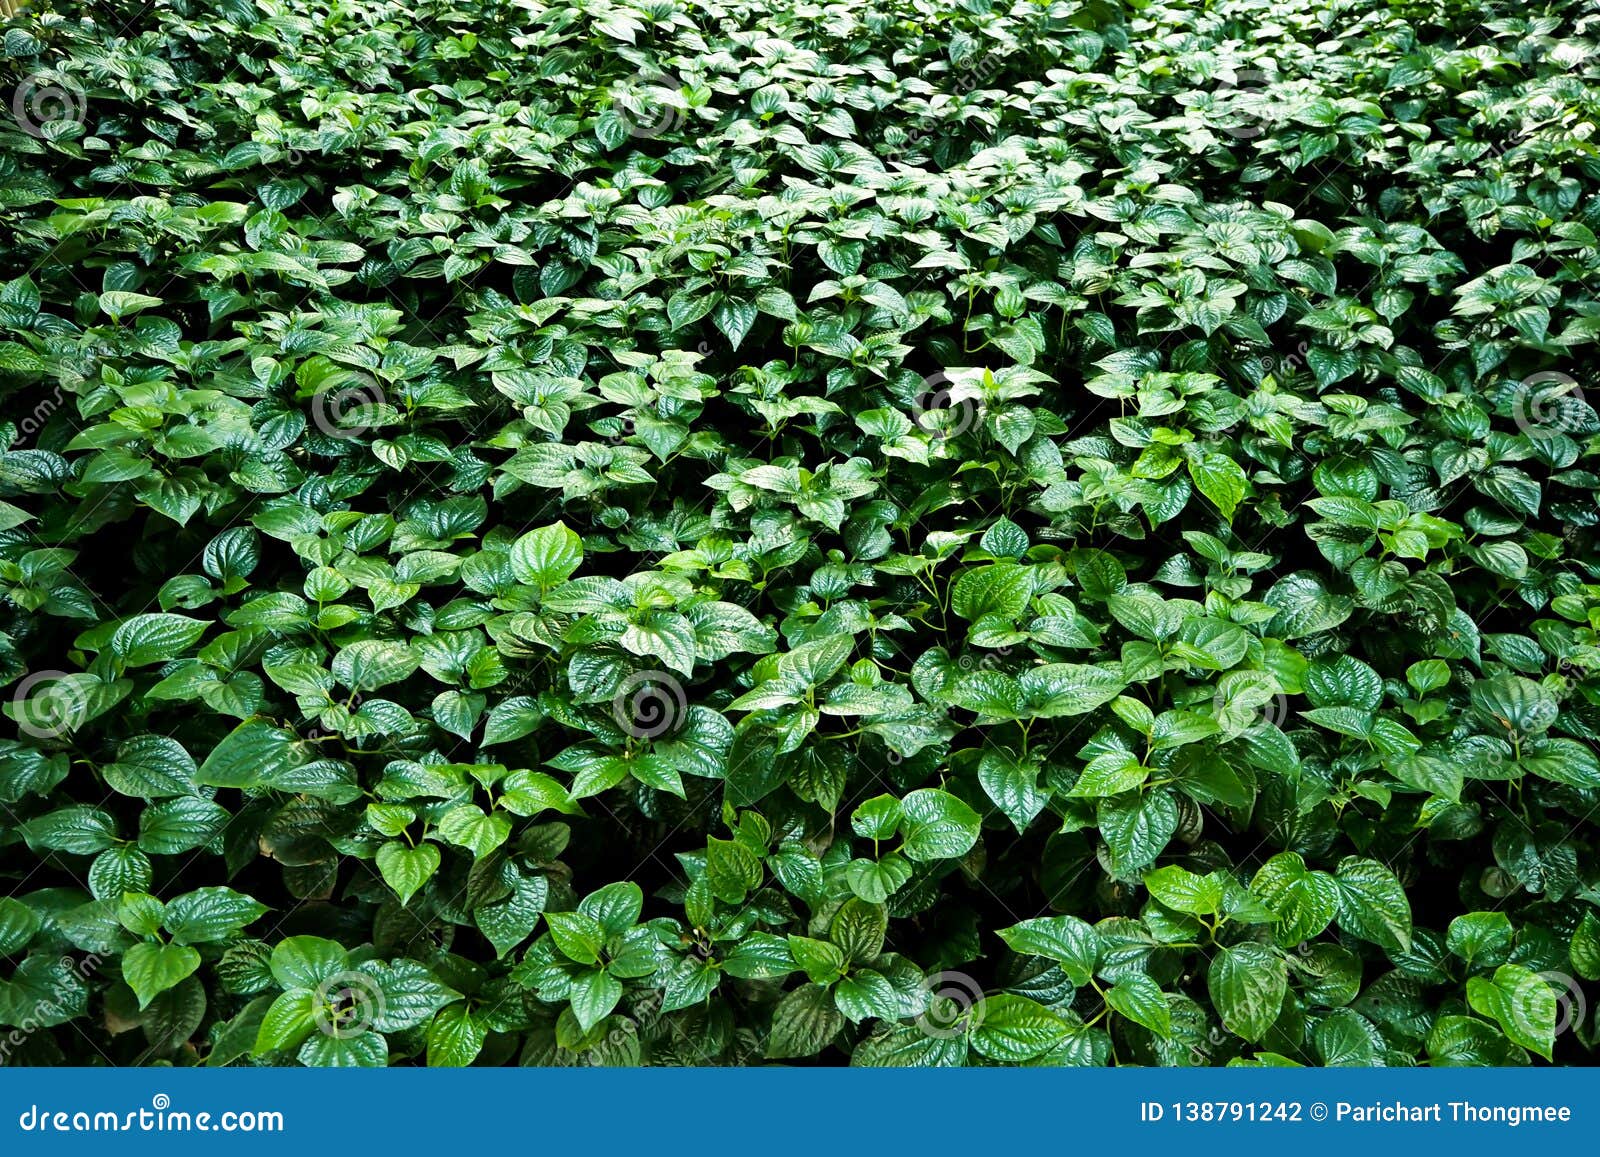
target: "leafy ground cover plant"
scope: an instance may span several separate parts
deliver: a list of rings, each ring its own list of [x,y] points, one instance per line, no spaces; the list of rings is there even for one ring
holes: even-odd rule
[[[1591,373],[1600,318],[1593,5],[1302,0],[778,3],[593,0],[62,0],[5,24],[0,152],[0,665],[11,732],[0,744],[0,1052],[10,1064],[1484,1065],[1589,1062],[1596,1035],[1585,983],[1600,979],[1597,435]]]

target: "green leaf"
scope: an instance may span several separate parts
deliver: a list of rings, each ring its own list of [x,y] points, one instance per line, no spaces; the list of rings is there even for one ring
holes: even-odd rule
[[[899,829],[902,840],[901,852],[910,859],[918,861],[959,858],[967,853],[977,840],[981,824],[979,815],[956,797],[937,789],[920,789],[905,796],[901,802],[903,814]]]
[[[1030,668],[1018,680],[1028,705],[1027,715],[1037,718],[1058,718],[1085,714],[1121,695],[1127,684],[1120,667],[1103,667],[1065,663],[1054,663]]]
[[[986,997],[972,1012],[971,1045],[977,1052],[993,1060],[1014,1064],[1030,1060],[1063,1043],[1072,1035],[1071,1026],[1054,1012],[1033,1000],[1017,995],[1004,993]]]
[[[768,1059],[782,1059],[817,1055],[843,1027],[844,1019],[826,989],[817,984],[808,984],[787,994],[774,1008],[770,1032],[766,1039],[765,1054]]]
[[[1016,620],[1027,607],[1033,590],[1032,571],[1027,567],[1009,563],[997,563],[966,573],[956,582],[952,597],[952,610],[966,620],[974,621],[985,615],[997,615],[1006,620]]]
[[[1600,980],[1600,918],[1592,912],[1585,912],[1583,917],[1570,942],[1570,959],[1577,974],[1587,980]]]
[[[1376,861],[1348,856],[1338,866],[1335,877],[1339,889],[1338,920],[1341,927],[1352,934],[1382,947],[1393,955],[1408,951],[1411,944],[1412,917],[1409,902],[1400,883],[1391,871]]]
[[[694,627],[684,615],[668,612],[654,612],[627,626],[619,641],[623,648],[634,655],[660,658],[670,669],[687,677],[692,673],[696,657],[697,640]]]
[[[1049,801],[1049,793],[1038,789],[1038,767],[1030,762],[1017,760],[1008,752],[1001,749],[985,750],[980,762],[978,773],[979,782],[992,802],[1012,823],[1018,833],[1023,832]]]
[[[405,1031],[427,1023],[438,1010],[458,999],[461,994],[437,981],[424,965],[414,960],[400,959],[387,966],[371,963],[363,964],[360,969],[373,977],[376,983],[376,999],[367,1000],[356,1008],[358,1022],[369,1014],[372,1027],[382,1033]],[[351,976],[351,990],[359,998],[371,997],[370,986]]]
[[[386,1067],[388,1058],[388,1049],[384,1038],[376,1032],[367,1031],[362,1033],[333,1035],[317,1032],[307,1038],[297,1054],[297,1059],[304,1065],[311,1067]]]
[[[177,897],[168,903],[164,919],[165,926],[176,944],[196,944],[226,939],[267,912],[268,908],[252,898],[225,887],[206,887]]]
[[[1131,793],[1099,801],[1097,812],[1100,829],[1112,854],[1117,872],[1131,874],[1155,862],[1177,830],[1179,817],[1177,803],[1168,791],[1153,791],[1146,793]]]
[[[1231,522],[1236,509],[1250,486],[1244,470],[1231,458],[1221,453],[1203,452],[1188,458],[1188,472],[1197,489],[1215,504],[1225,519]]]
[[[438,830],[440,836],[451,843],[470,850],[476,858],[482,858],[505,842],[511,831],[511,821],[500,813],[486,814],[474,804],[463,804],[448,811],[440,818]]]
[[[41,926],[41,918],[23,902],[11,897],[0,898],[0,953],[10,956],[19,953],[29,942]]]
[[[390,841],[380,846],[376,854],[376,865],[382,878],[399,897],[402,904],[406,905],[437,871],[441,861],[441,853],[435,845],[425,842],[412,847],[401,841]]]
[[[1545,978],[1519,965],[1505,964],[1497,969],[1492,978],[1472,977],[1467,980],[1467,999],[1473,1010],[1498,1022],[1501,1029],[1510,1040],[1548,1059],[1552,1056],[1557,1020],[1560,1010],[1556,990]]]
[[[174,614],[141,614],[124,621],[111,637],[109,648],[127,667],[138,667],[167,661],[187,651],[207,630],[208,621]]]
[[[1242,943],[1223,950],[1212,958],[1207,975],[1208,992],[1227,1030],[1251,1043],[1262,1040],[1278,1016],[1287,992],[1287,969],[1282,956],[1258,944]]]
[[[1155,982],[1146,976],[1134,974],[1125,977],[1105,992],[1105,1001],[1114,1011],[1163,1038],[1170,1037],[1172,1033],[1171,1012],[1165,995]]]
[[[502,959],[533,932],[548,896],[548,884],[542,876],[520,877],[512,885],[511,896],[492,904],[482,905],[474,910],[474,921],[496,950],[496,959]]]
[[[368,693],[405,679],[417,669],[420,661],[410,649],[398,642],[374,639],[363,639],[341,648],[332,660],[332,673],[342,685],[357,693]]]
[[[512,571],[519,582],[548,589],[567,580],[583,561],[583,548],[579,536],[562,523],[558,522],[523,534],[511,547],[509,558]]]
[[[117,842],[116,824],[111,816],[97,808],[78,805],[58,810],[19,825],[21,832],[30,845],[74,854],[85,855],[103,851]]]
[[[262,1019],[252,1050],[255,1055],[295,1048],[317,1028],[316,1012],[319,1007],[318,995],[312,989],[296,988],[280,994],[273,1002]]]
[[[851,815],[851,826],[856,835],[876,841],[892,838],[899,827],[904,816],[903,808],[899,800],[889,795],[880,795],[862,802]]]
[[[487,1039],[488,1026],[470,1012],[464,1004],[453,1004],[440,1011],[429,1025],[426,1034],[426,1059],[429,1067],[465,1067],[478,1057]]]
[[[793,934],[787,938],[791,957],[814,983],[825,985],[831,984],[843,974],[847,965],[847,958],[840,947],[830,942]]]
[[[863,1041],[851,1055],[850,1065],[865,1067],[958,1067],[965,1063],[969,1043],[964,1035],[929,1035],[919,1026],[892,1025]]]
[[[887,910],[881,905],[852,898],[845,901],[835,915],[829,929],[829,937],[842,950],[849,961],[856,963],[869,963],[875,960],[883,951],[889,924]]]
[[[612,1012],[622,995],[623,987],[620,982],[601,969],[591,969],[583,972],[573,979],[570,989],[570,997],[573,1013],[583,1031],[587,1032]]]
[[[206,846],[225,830],[232,817],[225,809],[207,799],[185,796],[148,807],[140,817],[139,850],[154,855],[178,855]]]
[[[834,988],[834,999],[838,1010],[853,1023],[859,1023],[870,1018],[893,1019],[901,1012],[901,998],[894,986],[886,977],[871,969],[859,969],[850,976],[840,980]]]
[[[1277,917],[1276,933],[1280,944],[1291,946],[1307,941],[1321,933],[1340,911],[1343,893],[1337,880],[1326,872],[1308,869],[1302,857],[1295,852],[1281,852],[1269,859],[1257,872],[1251,883],[1251,890]]]
[[[596,964],[605,939],[605,931],[597,920],[581,912],[546,912],[545,917],[556,946],[569,959],[585,964]]]
[[[1450,952],[1459,957],[1471,968],[1503,963],[1512,946],[1514,932],[1510,919],[1502,912],[1476,912],[1464,914],[1452,920],[1447,930],[1446,945]]]
[[[763,877],[762,861],[739,840],[727,841],[711,837],[707,842],[705,879],[713,895],[727,903],[741,904],[752,889],[759,886]]]
[[[594,919],[607,936],[620,935],[633,927],[639,919],[643,904],[643,893],[639,885],[630,881],[619,881],[600,888],[586,896],[578,905],[578,911]]]
[[[1514,1053],[1526,1060],[1526,1056],[1509,1043],[1497,1029],[1481,1020],[1465,1016],[1443,1016],[1436,1021],[1428,1036],[1426,1050],[1431,1064],[1436,1067],[1489,1067],[1515,1063],[1510,1056]]]
[[[211,751],[196,773],[195,780],[204,786],[252,789],[271,783],[276,777],[293,769],[304,760],[294,733],[273,726],[262,720],[247,720],[229,734]]]
[[[156,995],[174,987],[196,971],[201,962],[200,952],[185,945],[140,943],[132,946],[124,953],[121,961],[123,977],[138,999],[140,1009],[147,1008]]]
[[[1522,737],[1544,732],[1555,722],[1559,712],[1559,703],[1544,688],[1530,680],[1517,675],[1500,675],[1492,678],[1479,680],[1472,685],[1471,700],[1474,709],[1497,734],[1515,733]]]
[[[337,942],[314,936],[302,935],[288,938],[274,947],[270,960],[270,968],[273,979],[285,989],[302,988],[314,989],[344,970],[347,952]]]
[[[108,785],[120,794],[143,799],[157,799],[196,793],[196,766],[189,754],[178,742],[165,736],[143,735],[122,742],[118,747],[116,761],[106,765],[100,770]]]
[[[1221,910],[1227,891],[1228,880],[1223,873],[1217,872],[1202,877],[1177,865],[1169,865],[1144,874],[1143,882],[1152,895],[1164,905],[1177,911],[1204,916],[1214,915]]]
[[[90,867],[87,880],[91,893],[98,899],[113,898],[127,892],[146,891],[152,885],[153,867],[148,856],[137,846],[125,845],[108,849],[97,856]]]
[[[1074,985],[1084,986],[1090,983],[1095,972],[1101,947],[1098,933],[1094,927],[1071,915],[1031,918],[998,933],[1015,952],[1046,957],[1059,963]]]

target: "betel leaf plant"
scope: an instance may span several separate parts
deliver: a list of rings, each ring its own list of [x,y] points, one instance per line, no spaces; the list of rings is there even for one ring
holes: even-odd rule
[[[724,0],[54,0],[6,19],[0,45],[0,1036],[0,1062],[41,1065],[1502,1065],[1591,1063],[1600,970],[1600,427],[1593,341],[1600,332],[1600,27],[1585,4],[1377,0],[916,0],[828,6]]]

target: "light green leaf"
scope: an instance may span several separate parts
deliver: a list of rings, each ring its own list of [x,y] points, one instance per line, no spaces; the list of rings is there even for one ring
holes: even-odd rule
[[[1259,944],[1246,942],[1223,950],[1212,958],[1207,975],[1208,991],[1225,1027],[1234,1034],[1254,1043],[1264,1037],[1278,1016],[1287,990],[1287,971],[1283,956]]]
[[[123,978],[136,995],[141,1009],[146,1008],[157,995],[172,988],[196,971],[201,962],[200,952],[191,947],[175,944],[138,943],[133,945],[123,954],[121,962]]]

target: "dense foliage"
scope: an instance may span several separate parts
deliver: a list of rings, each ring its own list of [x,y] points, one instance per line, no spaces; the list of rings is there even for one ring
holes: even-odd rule
[[[1600,978],[1598,418],[1583,396],[1600,326],[1596,4],[1395,0],[959,0],[153,0],[62,1],[5,26],[0,137],[0,666],[13,733],[0,742],[0,1052],[8,1063],[345,1064],[1510,1064],[1588,1061],[1595,1034],[1583,983]]]

